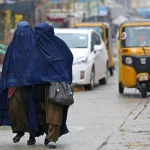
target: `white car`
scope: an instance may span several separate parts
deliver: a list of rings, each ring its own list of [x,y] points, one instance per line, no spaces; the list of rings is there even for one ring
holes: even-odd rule
[[[106,48],[104,43],[102,40],[94,30],[88,29],[55,29],[55,35],[64,40],[72,52],[74,57],[73,68],[73,82],[78,85],[83,85],[86,91],[87,90],[93,90],[95,84],[99,83],[101,84],[105,84],[107,83],[108,75],[108,56]]]

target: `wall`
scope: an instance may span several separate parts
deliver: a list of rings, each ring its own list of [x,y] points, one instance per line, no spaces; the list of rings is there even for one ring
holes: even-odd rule
[[[150,7],[150,1],[148,0],[138,0],[138,3],[137,0],[132,0],[132,4],[131,2],[132,8],[148,7]]]
[[[131,1],[133,0],[117,0],[115,1],[121,4],[130,9],[131,7]]]

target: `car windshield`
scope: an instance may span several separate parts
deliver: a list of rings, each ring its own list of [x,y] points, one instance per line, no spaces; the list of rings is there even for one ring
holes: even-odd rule
[[[102,27],[96,26],[79,26],[76,28],[83,29],[91,29],[95,30],[100,37],[104,40],[104,32]]]
[[[69,48],[87,48],[88,46],[88,34],[82,34],[68,33],[56,33],[54,34],[60,38],[65,41]]]
[[[132,27],[130,26],[128,27],[124,27],[122,31],[122,47],[137,47],[150,46],[150,26],[138,26],[134,27],[136,26]]]

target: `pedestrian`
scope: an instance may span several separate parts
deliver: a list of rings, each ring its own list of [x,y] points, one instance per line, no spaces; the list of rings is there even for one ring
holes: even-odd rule
[[[56,148],[56,143],[61,135],[66,134],[69,132],[67,127],[66,125],[67,115],[69,106],[65,106],[57,104],[48,100],[48,89],[51,84],[51,82],[61,82],[72,83],[72,70],[73,56],[70,50],[64,41],[59,38],[55,36],[53,27],[51,26],[47,23],[39,23],[35,28],[35,38],[36,36],[35,48],[33,52],[33,57],[30,64],[29,63],[28,72],[28,77],[27,84],[31,83],[38,89],[43,89],[38,91],[44,91],[45,93],[45,97],[37,96],[42,98],[39,99],[39,101],[40,105],[43,111],[39,112],[38,112],[40,120],[40,124],[47,135],[45,139],[45,145],[49,144],[49,148]],[[35,98],[36,100],[39,98]]]
[[[35,45],[35,38],[33,29],[31,28],[29,23],[25,21],[21,21],[23,22],[18,23],[13,39],[9,46],[4,60],[1,78],[0,85],[0,90],[1,94],[0,99],[0,126],[5,125],[10,125],[12,129],[12,132],[18,134],[13,138],[13,142],[16,143],[20,141],[21,137],[23,137],[26,131],[30,134],[29,140],[27,142],[28,145],[32,145],[35,144],[36,140],[35,141],[35,136],[39,136],[43,134],[43,133],[39,128],[38,120],[37,116],[35,103],[33,97],[33,91],[31,86],[25,86],[25,80],[27,75],[26,73],[31,55]]]

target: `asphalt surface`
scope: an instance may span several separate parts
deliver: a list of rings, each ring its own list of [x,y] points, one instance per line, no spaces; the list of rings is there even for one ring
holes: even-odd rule
[[[138,91],[134,89],[125,89],[125,94],[121,96],[118,92],[118,77],[117,79],[118,72],[116,71],[114,76],[109,78],[108,84],[104,86],[98,86],[92,91],[80,91],[75,93],[75,104],[70,108],[69,112],[68,121],[67,120],[70,133],[60,138],[57,144],[57,150],[126,150],[130,149],[135,150],[150,150],[150,107],[149,98],[145,99],[142,99]],[[23,137],[19,143],[13,145],[12,139],[14,135],[11,132],[10,128],[2,127],[0,129],[0,150],[44,150],[49,148],[43,145],[44,140],[44,136],[37,138],[37,142],[35,146],[25,146],[28,139],[28,133]]]

